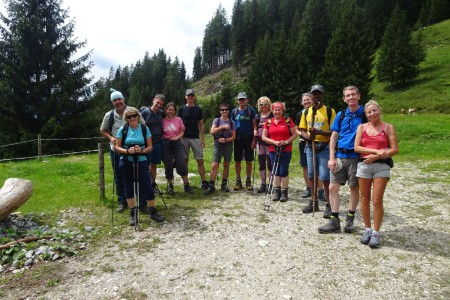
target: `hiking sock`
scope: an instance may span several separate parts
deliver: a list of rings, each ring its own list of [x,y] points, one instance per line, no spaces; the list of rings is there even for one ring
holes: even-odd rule
[[[210,180],[209,184],[213,186],[215,186],[215,181],[214,180]]]
[[[334,218],[339,219],[339,213],[338,212],[336,213],[332,212],[331,214]]]
[[[355,215],[356,211],[353,211],[349,210],[348,213],[350,215]]]

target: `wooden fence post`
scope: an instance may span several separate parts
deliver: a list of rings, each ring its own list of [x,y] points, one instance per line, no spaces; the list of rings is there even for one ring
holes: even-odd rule
[[[41,134],[38,134],[38,139],[37,144],[38,152],[37,154],[40,159],[42,156],[42,143]]]
[[[105,170],[104,161],[104,148],[102,143],[98,143],[98,150],[99,170],[99,187],[100,199],[104,199],[105,197],[105,179],[104,168]]]

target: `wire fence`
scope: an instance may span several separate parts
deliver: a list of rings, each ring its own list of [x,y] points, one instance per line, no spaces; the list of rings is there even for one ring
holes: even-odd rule
[[[65,156],[69,155],[84,154],[93,153],[99,151],[98,147],[95,149],[91,149],[79,151],[69,151],[61,153],[43,154],[43,148],[42,143],[48,141],[55,142],[68,141],[85,140],[83,141],[90,140],[100,141],[104,140],[104,137],[78,138],[53,138],[43,139],[39,133],[37,140],[35,139],[13,143],[2,145],[0,145],[0,150],[5,148],[12,147],[29,143],[30,144],[36,144],[37,151],[37,155],[33,156],[18,157],[10,158],[1,158],[0,162],[16,161],[34,159],[48,157]]]

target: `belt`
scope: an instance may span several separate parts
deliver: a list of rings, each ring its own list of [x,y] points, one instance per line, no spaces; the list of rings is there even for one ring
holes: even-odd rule
[[[379,159],[372,162],[373,163],[377,163],[388,164],[389,166],[388,160],[389,159]],[[364,158],[360,158],[362,157],[358,158],[358,162],[362,162],[366,159]]]
[[[344,154],[348,154],[355,153],[354,149],[347,149],[338,147],[337,146],[336,151],[340,152]]]

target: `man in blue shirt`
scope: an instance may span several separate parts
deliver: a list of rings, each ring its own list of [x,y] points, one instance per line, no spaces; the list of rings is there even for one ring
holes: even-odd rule
[[[330,155],[328,163],[328,167],[331,171],[330,178],[329,193],[329,197],[331,208],[331,216],[327,224],[318,228],[319,233],[327,233],[340,232],[339,205],[339,192],[340,186],[348,182],[350,189],[349,211],[346,217],[346,224],[344,228],[344,232],[351,233],[355,231],[354,218],[359,199],[359,192],[358,181],[356,176],[357,162],[359,155],[354,152],[354,145],[357,129],[360,124],[366,122],[363,105],[359,105],[360,93],[356,86],[349,86],[343,89],[343,100],[349,105],[345,110],[338,112],[331,127],[332,133],[330,141]]]

